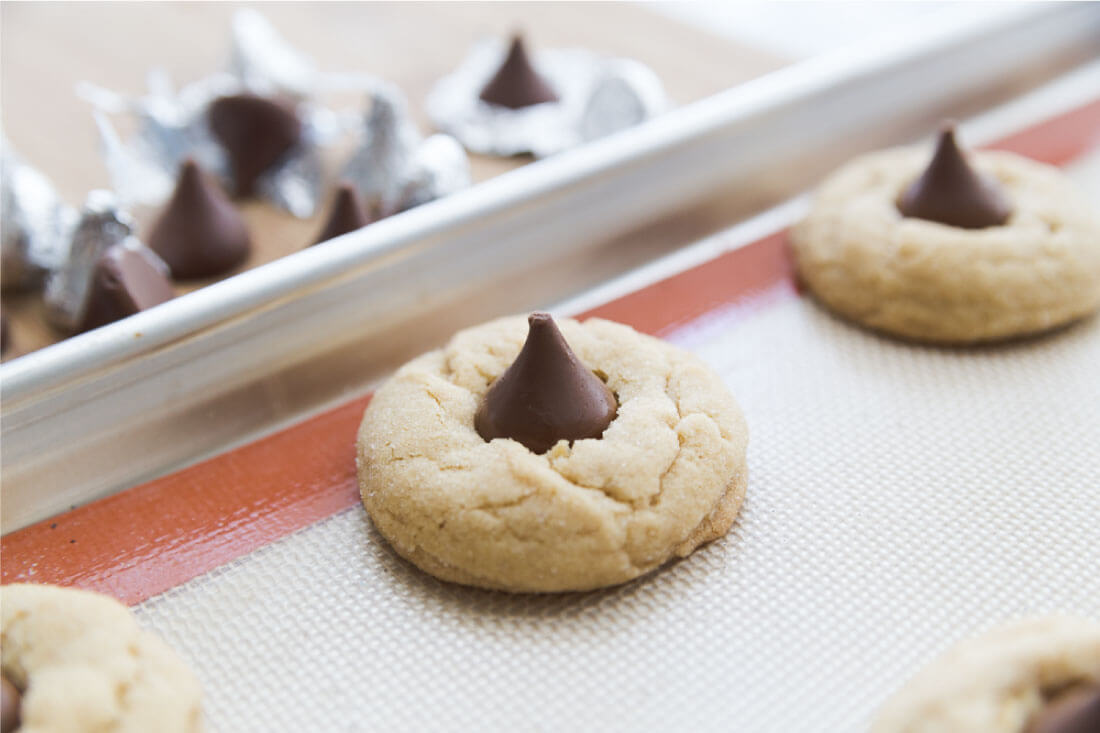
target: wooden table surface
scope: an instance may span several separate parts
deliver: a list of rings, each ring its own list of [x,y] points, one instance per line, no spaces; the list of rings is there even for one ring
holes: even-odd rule
[[[293,46],[313,57],[322,70],[367,72],[397,83],[409,97],[411,111],[423,130],[428,131],[422,100],[433,82],[453,68],[476,38],[522,29],[533,47],[581,46],[612,55],[636,58],[650,65],[663,80],[672,99],[683,105],[784,65],[785,60],[701,32],[629,3],[489,3],[455,2],[450,3],[254,3]],[[224,67],[228,59],[230,18],[240,3],[3,3],[0,7],[0,105],[4,133],[17,151],[48,177],[68,202],[79,206],[88,190],[109,186],[88,104],[75,97],[74,84],[84,80],[131,95],[144,93],[146,71],[154,65],[166,69],[177,84],[189,82]],[[299,220],[262,202],[241,203],[257,250],[245,267],[253,267],[302,248],[318,232],[327,206],[312,220]],[[5,359],[24,353],[62,338],[45,324],[37,295],[3,294],[3,306],[13,328],[12,346]],[[525,158],[501,159],[471,156],[475,180],[482,180],[527,162]],[[139,215],[139,235],[149,224],[150,213]]]

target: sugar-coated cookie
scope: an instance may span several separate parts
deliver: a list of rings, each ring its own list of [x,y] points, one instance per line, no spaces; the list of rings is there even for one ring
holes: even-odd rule
[[[193,674],[162,640],[139,627],[131,611],[117,601],[97,593],[51,586],[17,584],[0,587],[0,612],[2,616],[2,666],[5,682],[5,724],[10,713],[20,720],[19,733],[82,733],[92,731],[112,731],[118,733],[194,733],[203,729],[199,685]]]
[[[1081,618],[1058,616],[1017,621],[956,645],[913,678],[881,710],[872,727],[872,733],[1076,733],[1100,730],[1100,622]]]
[[[1088,314],[1100,308],[1100,223],[1095,204],[1090,204],[1059,170],[1007,152],[977,152],[964,159],[950,130],[945,130],[930,164],[927,148],[889,150],[856,158],[823,182],[809,215],[790,232],[800,277],[818,299],[833,310],[863,325],[910,339],[944,343],[993,341],[1044,331]]]
[[[739,408],[720,379],[693,355],[622,325],[598,319],[558,322],[572,359],[595,378],[595,386],[545,364],[561,355],[529,352],[553,348],[560,335],[546,316],[503,318],[456,334],[446,346],[407,363],[373,396],[358,434],[358,465],[362,500],[375,525],[401,555],[438,578],[469,585],[520,592],[588,590],[631,580],[726,533],[737,515],[746,490],[747,429]],[[579,390],[565,416],[559,402],[534,393],[551,381],[557,389]],[[568,425],[573,440],[546,441],[537,424],[546,421]],[[515,410],[503,409],[493,401],[523,400]],[[613,402],[607,411],[603,381]]]

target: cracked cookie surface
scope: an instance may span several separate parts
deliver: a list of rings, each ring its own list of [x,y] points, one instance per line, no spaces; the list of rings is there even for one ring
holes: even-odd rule
[[[598,319],[557,321],[566,340],[582,362],[608,383],[619,403],[618,413],[601,438],[559,442],[545,454],[535,454],[512,439],[483,440],[474,427],[475,412],[489,386],[517,357],[528,329],[525,317],[508,317],[457,333],[447,346],[407,363],[374,395],[359,430],[357,456],[362,501],[377,528],[402,556],[438,578],[469,585],[520,592],[585,590],[629,581],[728,532],[739,510],[747,483],[746,453],[748,434],[741,412],[721,380],[694,355],[618,324]]]
[[[1049,696],[1067,688],[1084,683],[1100,684],[1100,624],[1093,620],[1064,616],[1053,616],[1022,620],[995,629],[981,636],[961,642],[934,661],[911,680],[882,708],[872,727],[872,733],[945,733],[957,731],[982,731],[988,733],[1024,733]]]
[[[1005,225],[978,229],[963,229],[900,215],[896,204],[903,191],[919,176],[929,156],[926,149],[896,149],[861,156],[832,174],[820,187],[809,215],[790,232],[800,277],[820,301],[839,313],[866,326],[914,340],[948,343],[991,341],[1040,332],[1074,320],[1100,308],[1100,220],[1095,209],[1057,169],[1006,152],[978,152],[970,156],[976,170],[999,181],[1014,209]]]
[[[2,616],[2,671],[22,692],[20,733],[82,733],[91,731],[193,733],[203,730],[199,685],[192,673],[161,639],[141,629],[130,610],[115,600],[96,593],[52,586],[16,584],[0,587],[0,612]]]

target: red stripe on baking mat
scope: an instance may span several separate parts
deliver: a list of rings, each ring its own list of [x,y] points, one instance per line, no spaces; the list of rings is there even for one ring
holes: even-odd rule
[[[353,442],[357,426],[369,398],[362,398],[209,460],[12,533],[0,539],[2,582],[39,582],[99,590],[132,604],[170,589],[357,503]],[[758,294],[792,287],[792,265],[782,232],[737,249],[585,313],[618,320],[647,333],[664,334],[717,308],[754,300]],[[994,146],[1053,163],[1066,163],[1095,144],[1100,126],[1100,100],[1015,135]]]
[[[701,265],[677,274],[590,310],[582,317],[595,316],[630,324],[638,330],[656,335],[664,335],[714,310],[735,303],[752,300],[757,296],[785,285],[794,294],[794,267],[784,231],[721,255]]]
[[[1100,99],[1078,108],[1070,112],[1023,130],[986,147],[1018,153],[1052,165],[1063,166],[1088,151],[1100,145]]]
[[[79,587],[104,592],[130,605],[165,591],[354,504],[357,499],[353,438],[369,398],[363,398],[227,453],[7,535],[2,540],[2,582],[37,582]]]
[[[369,397],[322,414],[290,428],[224,454],[7,535],[0,540],[2,582],[42,582],[101,591],[132,605],[172,588],[357,503],[353,438]],[[719,306],[746,299],[788,280],[791,270],[783,235],[776,235],[723,255],[707,266],[695,268],[584,314],[612,318],[648,333],[659,333]]]

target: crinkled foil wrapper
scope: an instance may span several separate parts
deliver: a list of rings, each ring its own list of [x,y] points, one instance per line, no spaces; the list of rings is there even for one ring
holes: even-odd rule
[[[635,126],[667,110],[669,102],[659,78],[649,67],[631,59],[611,59],[606,62],[599,76],[595,81],[577,125],[578,143],[588,142]]]
[[[318,71],[312,59],[290,46],[261,13],[253,9],[243,9],[235,12],[231,25],[231,70],[244,87],[259,95],[268,96],[288,96],[300,100],[308,98],[318,85]]]
[[[47,317],[52,324],[66,331],[75,331],[82,321],[85,313],[95,267],[102,255],[111,247],[132,238],[133,222],[129,214],[120,207],[117,197],[110,191],[95,190],[89,193],[72,234],[67,259],[59,268],[51,273],[46,283],[44,295]]]
[[[3,289],[26,289],[40,287],[49,273],[61,266],[67,257],[70,234],[77,218],[76,211],[62,200],[46,177],[23,161],[12,149],[6,139],[0,138],[0,234],[2,238],[0,269]]]
[[[478,98],[482,90],[498,69],[508,50],[508,43],[499,39],[486,39],[474,45],[466,58],[455,71],[437,82],[425,100],[429,117],[438,128],[454,136],[471,151],[504,157],[527,153],[544,157],[639,123],[666,110],[670,104],[660,82],[652,71],[637,61],[609,58],[582,49],[564,49],[537,51],[532,54],[532,63],[558,94],[559,101],[512,110],[489,104]]]
[[[471,178],[469,160],[464,148],[454,137],[444,134],[436,134],[430,136],[419,145],[413,156],[410,169],[406,173],[405,199],[401,208],[408,209],[448,195],[470,186]]]
[[[78,85],[78,94],[93,106],[103,154],[113,189],[124,206],[154,206],[162,203],[172,194],[179,168],[185,158],[191,157],[207,172],[225,181],[230,176],[227,155],[211,133],[207,117],[207,108],[214,99],[241,91],[240,86],[231,75],[220,73],[175,90],[163,70],[152,69],[147,78],[149,93],[142,97],[131,97],[87,84]],[[111,115],[133,116],[138,129],[129,140],[122,140],[109,119]]]
[[[316,95],[326,91],[369,90],[378,83],[375,77],[356,74],[329,74],[318,72],[312,60],[289,46],[263,16],[255,10],[245,9],[236,12],[231,27],[230,72],[220,72],[175,90],[164,71],[153,69],[148,76],[149,94],[137,98],[86,84],[78,85],[78,94],[92,104],[111,183],[123,206],[161,206],[172,193],[182,161],[191,156],[209,173],[219,177],[226,188],[235,191],[226,154],[210,130],[207,113],[210,104],[219,97],[243,93],[294,99],[304,129],[299,144],[262,175],[257,187],[260,195],[299,218],[314,215],[325,191],[321,149],[334,143],[359,123],[355,113],[337,113],[316,102]],[[111,123],[109,115],[129,115],[138,121],[137,133],[123,141]]]
[[[395,213],[427,202],[469,186],[471,181],[469,161],[464,149],[454,138],[447,135],[434,135],[424,140],[408,116],[406,100],[400,90],[389,85],[381,85],[369,94],[370,105],[365,117],[361,142],[343,169],[342,178],[352,183],[367,201],[376,202],[384,213]]]
[[[325,132],[317,126],[310,109],[302,110],[303,105],[299,105],[299,116],[303,122],[302,136],[298,144],[258,178],[257,189],[261,197],[299,218],[308,218],[316,212],[324,195],[325,184],[324,169],[321,153]]]

